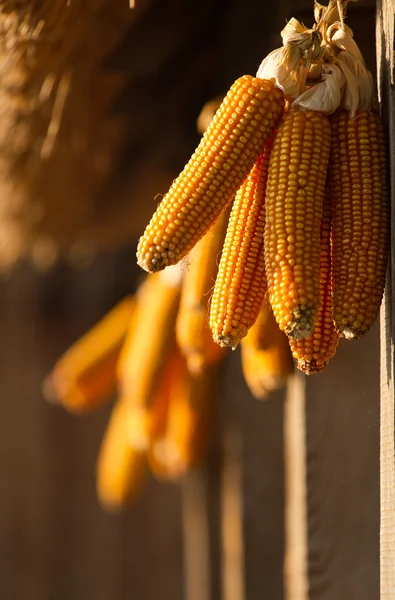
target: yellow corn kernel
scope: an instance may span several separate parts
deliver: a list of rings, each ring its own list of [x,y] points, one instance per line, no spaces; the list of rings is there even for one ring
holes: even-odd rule
[[[177,479],[183,475],[191,468],[195,466],[203,459],[208,447],[213,419],[216,408],[216,401],[218,394],[218,365],[210,365],[202,375],[194,376],[190,374],[183,360],[171,388],[166,425],[164,431],[154,436],[148,454],[149,465],[154,474],[160,478],[171,479]]]
[[[220,345],[234,348],[246,334],[257,318],[267,289],[264,260],[263,237],[265,225],[265,194],[271,145],[270,143],[258,159],[245,181],[237,193],[232,209],[212,298],[210,312],[210,325],[214,340]]]
[[[318,313],[320,301],[320,231],[324,196],[324,189],[330,150],[330,127],[327,117],[319,112],[297,109],[292,109],[286,113],[275,138],[270,160],[266,197],[265,263],[270,302],[276,319],[281,329],[291,337],[302,338],[311,335]]]
[[[136,304],[136,300],[132,295],[122,301],[85,335],[68,349],[55,365],[52,371],[44,381],[43,391],[48,400],[58,402],[72,412],[87,412],[94,409],[105,401],[109,400],[115,391],[117,364],[127,331],[133,321]]]
[[[176,335],[178,345],[187,362],[188,369],[194,374],[200,374],[208,364],[214,363],[222,358],[224,351],[213,340],[208,321],[209,310],[208,306],[211,293],[217,274],[219,261],[224,240],[228,216],[228,212],[225,212],[214,226],[188,255],[188,266],[185,271],[183,280],[180,304],[176,325]]]
[[[119,510],[128,502],[134,499],[141,490],[147,468],[146,455],[144,451],[131,445],[130,436],[129,406],[125,402],[119,401],[114,405],[101,447],[97,463],[97,493],[101,504],[108,510]]]
[[[175,324],[179,301],[181,285],[181,271],[179,267],[171,267],[163,272],[151,276],[146,279],[138,292],[136,311],[133,325],[128,333],[122,352],[119,364],[118,375],[120,394],[122,398],[132,406],[145,408],[150,406],[166,366],[169,354],[175,343]]]
[[[258,399],[264,399],[271,393],[283,387],[287,378],[293,371],[293,361],[287,337],[280,329],[274,318],[270,305],[265,301],[262,305],[257,320],[241,343],[242,370],[247,384],[253,396]]]
[[[332,139],[331,152],[333,218],[333,271],[334,319],[336,327],[340,334],[348,339],[357,338],[367,332],[377,316],[384,291],[388,249],[389,225],[389,202],[387,184],[387,156],[382,125],[379,116],[371,112],[359,112],[353,120],[345,111],[338,111],[331,116]]]
[[[137,253],[138,264],[147,271],[153,272],[180,261],[186,255],[211,227],[230,203],[234,195],[248,174],[279,122],[283,113],[284,99],[283,93],[270,82],[247,75],[240,78],[233,84],[209,126],[195,152],[158,207],[139,242]]]
[[[323,214],[321,226],[320,283],[320,298],[321,304],[312,336],[299,340],[290,338],[290,346],[294,357],[297,361],[297,367],[308,375],[321,372],[325,367],[331,357],[335,355],[339,339],[339,335],[336,330],[333,321],[332,277],[331,266],[331,198],[330,191],[326,187],[324,201]]]

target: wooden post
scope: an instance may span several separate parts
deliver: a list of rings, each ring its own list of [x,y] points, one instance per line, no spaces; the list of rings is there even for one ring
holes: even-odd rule
[[[394,390],[394,320],[395,315],[394,302],[394,252],[395,180],[394,168],[395,162],[395,131],[394,58],[394,34],[395,0],[378,0],[376,33],[377,45],[377,65],[379,96],[383,117],[388,128],[391,168],[391,247],[388,276],[384,302],[381,311],[381,451],[380,455],[381,469],[381,513],[380,536],[380,588],[382,600],[395,598],[395,450],[394,437],[395,433]]]
[[[285,507],[285,522],[286,542],[284,568],[285,600],[308,600],[308,550],[307,511],[306,444],[305,377],[297,371],[288,384],[284,415],[284,433],[285,485],[286,492]]]

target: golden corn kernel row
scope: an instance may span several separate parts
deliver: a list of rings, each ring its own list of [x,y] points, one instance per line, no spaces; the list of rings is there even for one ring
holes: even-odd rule
[[[129,296],[123,300],[86,334],[69,348],[65,354],[58,360],[50,374],[44,382],[43,391],[48,400],[58,402],[73,412],[87,412],[94,409],[99,405],[110,399],[116,388],[116,379],[117,365],[123,344],[129,327],[133,327],[133,318],[136,308],[135,297]]]
[[[300,109],[290,109],[285,115],[278,129],[274,142],[270,160],[266,197],[265,252],[265,264],[268,283],[270,302],[276,319],[281,329],[291,337],[302,338],[309,336],[313,330],[319,307],[320,257],[320,230],[324,193],[324,189],[330,150],[330,126],[326,116],[318,112]]]
[[[197,374],[202,372],[208,364],[214,363],[222,358],[224,350],[213,341],[208,321],[208,305],[211,293],[218,271],[218,265],[225,236],[228,217],[228,212],[225,212],[213,227],[196,246],[188,256],[188,264],[185,270],[182,287],[180,305],[176,325],[176,336],[178,345],[187,362],[188,367],[191,373]]]
[[[339,335],[336,330],[333,321],[332,279],[331,262],[331,195],[328,187],[329,177],[325,193],[321,229],[320,280],[320,298],[321,304],[312,336],[302,339],[290,338],[290,346],[294,357],[297,361],[298,368],[307,374],[311,374],[321,372],[335,353],[339,340]]]
[[[293,361],[287,337],[280,329],[274,318],[270,305],[265,301],[262,305],[258,318],[246,336],[241,342],[241,354],[243,375],[253,396],[258,399],[264,399],[272,392],[284,386],[287,378],[293,371]]]
[[[338,111],[330,118],[332,133],[331,155],[333,212],[333,273],[334,319],[337,329],[341,335],[347,338],[358,338],[368,330],[377,316],[384,290],[388,248],[389,223],[387,177],[387,157],[382,125],[379,116],[371,112],[359,112],[352,120],[345,111]]]
[[[236,195],[232,208],[210,308],[210,326],[215,342],[224,347],[229,346],[234,348],[246,334],[257,318],[267,290],[264,260],[263,237],[265,225],[265,195],[271,146],[270,142],[255,164],[250,173]]]
[[[231,87],[194,153],[182,172],[174,182],[158,207],[139,242],[137,252],[138,264],[147,271],[154,272],[180,261],[204,235],[223,212],[246,177],[277,126],[283,114],[284,102],[283,93],[270,82],[246,75],[238,79]]]

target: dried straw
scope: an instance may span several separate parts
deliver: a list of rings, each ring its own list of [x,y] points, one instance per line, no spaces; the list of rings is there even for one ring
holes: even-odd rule
[[[21,255],[30,252],[48,262],[59,248],[69,248],[84,239],[84,232],[92,221],[99,193],[111,174],[122,144],[122,120],[111,115],[111,103],[124,84],[124,75],[103,70],[103,61],[125,35],[136,13],[130,10],[127,0],[2,0],[0,7],[0,267],[11,264]]]

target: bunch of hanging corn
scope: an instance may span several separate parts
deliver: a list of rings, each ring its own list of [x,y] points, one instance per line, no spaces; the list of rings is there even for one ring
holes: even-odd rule
[[[117,393],[118,398],[112,412],[99,455],[97,467],[97,489],[101,504],[116,510],[135,497],[141,489],[148,466],[156,477],[176,480],[203,459],[208,447],[217,405],[219,366],[226,350],[214,342],[209,326],[208,317],[211,293],[217,277],[229,214],[226,210],[213,227],[189,254],[187,268],[171,267],[146,279],[140,286],[136,295],[124,299],[60,358],[44,383],[43,392],[49,400],[60,403],[72,413],[90,412]],[[285,336],[278,327],[268,306],[265,302],[258,310],[260,316],[245,342],[242,366],[246,382],[254,396],[261,399],[283,386],[293,369],[292,358]],[[207,106],[200,113],[207,118]]]
[[[233,200],[221,258],[210,304],[209,322],[213,340],[221,346],[235,348],[253,326],[267,298],[281,331],[287,335],[297,366],[307,374],[322,371],[335,352],[339,338],[356,338],[368,331],[377,316],[384,290],[389,229],[386,150],[380,118],[373,108],[373,83],[351,31],[343,22],[347,3],[330,0],[328,7],[315,4],[315,24],[311,30],[292,18],[282,32],[284,46],[268,55],[260,67],[256,77],[244,76],[235,82],[222,102],[194,154],[159,205],[139,242],[137,252],[138,264],[147,271],[155,272],[181,261],[219,220]]]

